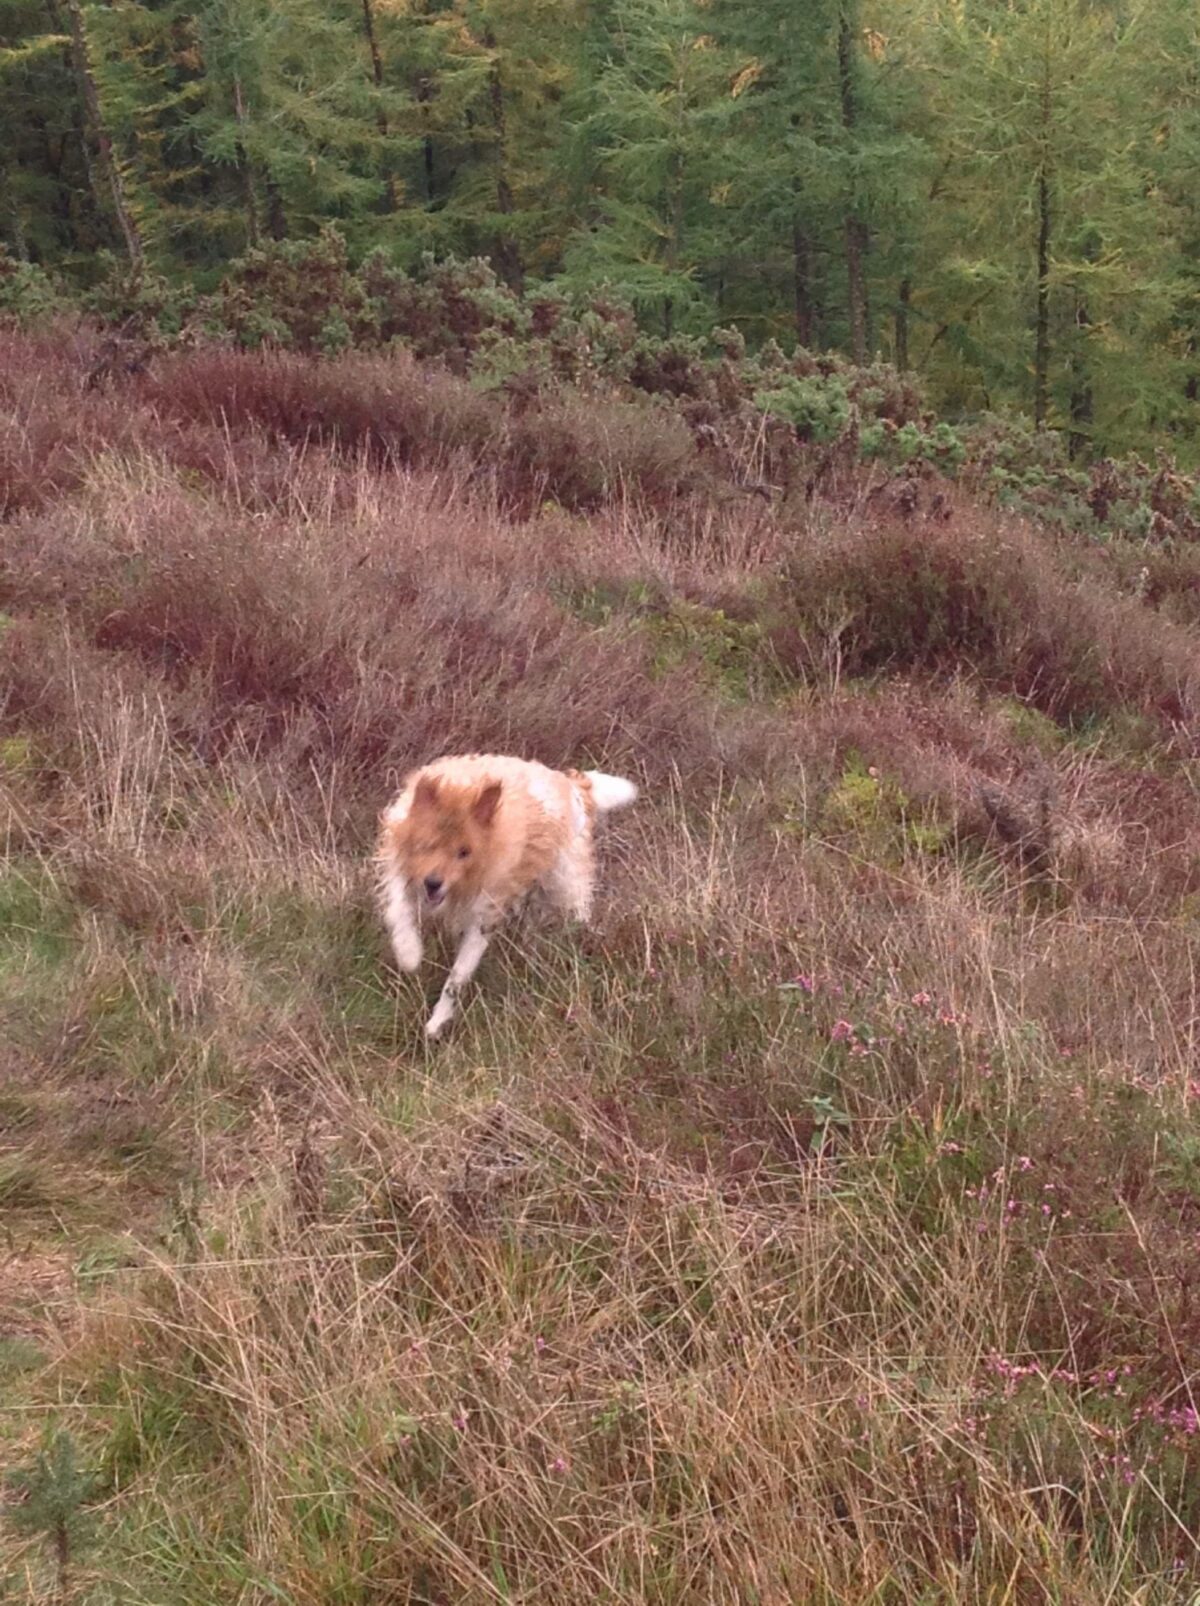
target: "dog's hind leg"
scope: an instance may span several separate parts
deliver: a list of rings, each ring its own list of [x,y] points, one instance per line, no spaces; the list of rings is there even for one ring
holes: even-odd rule
[[[546,893],[553,904],[565,914],[585,923],[590,916],[593,890],[593,876],[590,852],[582,854],[577,847],[562,852],[546,876],[544,884]]]
[[[437,1038],[455,1014],[458,996],[461,990],[473,976],[488,946],[488,937],[481,926],[477,923],[468,927],[464,934],[449,975],[425,1029],[426,1037]]]
[[[584,923],[588,920],[591,910],[594,880],[594,856],[590,829],[585,824],[562,849],[544,879],[544,889],[553,904],[567,915]]]

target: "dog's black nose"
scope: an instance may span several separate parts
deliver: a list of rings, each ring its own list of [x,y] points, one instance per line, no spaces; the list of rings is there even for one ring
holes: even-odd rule
[[[442,888],[443,884],[442,879],[436,876],[427,876],[424,881],[424,886],[428,895],[435,896]]]

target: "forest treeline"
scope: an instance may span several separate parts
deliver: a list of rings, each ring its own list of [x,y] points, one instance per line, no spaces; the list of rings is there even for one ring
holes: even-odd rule
[[[337,226],[356,258],[380,248],[398,269],[435,257],[485,255],[512,290],[551,279],[570,292],[616,291],[658,336],[735,326],[753,346],[772,338],[915,370],[946,413],[1016,408],[1065,433],[1081,456],[1166,445],[1194,461],[1200,402],[1200,10],[1188,0],[638,0],[0,0],[0,235],[7,257],[85,290],[107,273],[166,276],[209,288],[246,252]]]

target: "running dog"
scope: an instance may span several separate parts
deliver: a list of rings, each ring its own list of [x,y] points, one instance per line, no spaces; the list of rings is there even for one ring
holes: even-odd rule
[[[495,926],[536,887],[566,914],[586,921],[590,911],[594,881],[593,835],[597,816],[634,802],[637,786],[625,779],[595,771],[555,771],[541,764],[507,756],[469,755],[444,757],[410,774],[397,798],[382,815],[377,858],[382,909],[398,967],[414,973],[423,958],[422,927],[432,919],[441,922],[460,942],[452,968],[425,1030],[428,1038],[436,1039],[455,1015],[458,995],[477,970]]]

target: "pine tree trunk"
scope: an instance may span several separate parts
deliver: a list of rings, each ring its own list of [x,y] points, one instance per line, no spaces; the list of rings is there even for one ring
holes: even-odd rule
[[[854,199],[850,196],[844,223],[849,326],[851,353],[854,362],[861,365],[867,361],[869,315],[866,272],[866,261],[869,249],[869,232],[858,212]],[[854,68],[854,44],[849,6],[843,5],[839,11],[837,50],[842,123],[847,133],[852,135],[858,121],[858,112]]]
[[[909,325],[911,301],[911,282],[907,276],[900,281],[895,314],[895,363],[898,370],[903,372],[909,369]]]
[[[845,224],[845,243],[848,285],[848,308],[851,354],[854,362],[859,365],[866,364],[868,351],[867,328],[868,314],[865,263],[869,243],[866,226],[852,216],[847,216]]]
[[[386,111],[381,102],[376,108],[376,121],[383,144],[382,160],[385,183],[386,211],[395,212],[398,207],[398,196],[395,176],[391,169],[391,155],[389,147],[390,129]],[[373,82],[377,92],[382,92],[384,83],[383,64],[377,36],[372,0],[362,0],[364,28],[371,61]]]
[[[257,248],[261,241],[260,212],[253,167],[243,137],[247,122],[246,113],[240,78],[235,75],[233,83],[233,99],[235,119],[238,127],[238,137],[236,147],[238,167],[242,180],[248,243],[251,248]]]
[[[431,135],[425,134],[423,141],[423,163],[425,179],[427,200],[433,202],[435,188],[435,159],[434,142]]]
[[[72,56],[87,127],[94,143],[103,175],[109,189],[112,205],[131,266],[139,275],[144,265],[144,252],[139,229],[131,211],[109,132],[103,118],[96,81],[90,64],[85,22],[80,0],[67,0],[72,44]],[[103,210],[100,198],[96,195],[97,205]]]
[[[797,341],[802,348],[811,349],[814,341],[814,311],[811,290],[811,258],[810,241],[798,218],[794,218],[792,232],[794,321]]]
[[[1071,429],[1068,438],[1069,454],[1073,460],[1084,455],[1091,446],[1094,417],[1094,398],[1087,358],[1087,341],[1091,322],[1087,301],[1081,296],[1077,296],[1074,319],[1077,336],[1076,349],[1072,356],[1072,380],[1070,398]]]
[[[56,1567],[56,1593],[60,1606],[66,1606],[69,1595],[70,1539],[65,1522],[59,1520],[54,1527],[54,1547]]]
[[[415,100],[421,108],[421,116],[425,132],[422,138],[422,162],[425,185],[426,204],[432,203],[435,195],[436,165],[434,136],[430,130],[430,106],[435,94],[435,83],[432,75],[426,71],[419,71],[415,76],[413,92]],[[422,17],[428,16],[428,5],[424,3],[416,14]]]
[[[282,241],[288,237],[288,228],[282,193],[268,170],[265,176],[265,186],[267,197],[267,214],[268,230],[272,239],[276,241]]]
[[[668,228],[665,259],[668,271],[674,276],[682,256],[684,221],[684,160],[680,150],[676,149],[671,158],[668,182]],[[673,334],[675,305],[673,294],[668,294],[664,300],[664,338],[669,340]]]
[[[414,96],[421,109],[422,121],[426,129],[421,141],[426,204],[432,204],[435,194],[435,144],[433,136],[429,131],[430,117],[430,106],[434,92],[432,80],[428,73],[419,73],[415,79]]]
[[[1034,380],[1034,422],[1038,429],[1045,427],[1048,411],[1048,391],[1050,352],[1050,289],[1049,285],[1051,233],[1050,188],[1044,165],[1038,172],[1038,227]]]
[[[14,256],[21,262],[29,262],[28,246],[21,211],[12,187],[9,171],[6,165],[0,165],[0,199],[9,224],[9,232]]]
[[[498,213],[505,218],[511,217],[516,207],[507,172],[506,112],[495,37],[489,28],[483,41],[493,57],[489,80],[489,98],[495,143],[496,185],[496,205]],[[497,236],[495,250],[497,267],[506,284],[519,294],[523,289],[524,267],[516,240],[507,227],[502,227]]]
[[[103,207],[98,199],[99,191],[95,178],[90,149],[79,98],[73,103],[71,115],[72,134],[78,149],[86,183],[87,193],[103,217]],[[62,35],[64,31],[62,16],[55,0],[46,0],[46,11],[54,34]],[[63,51],[63,61],[68,76],[75,76],[75,61],[73,47],[69,45]],[[65,136],[63,158],[65,162]]]

